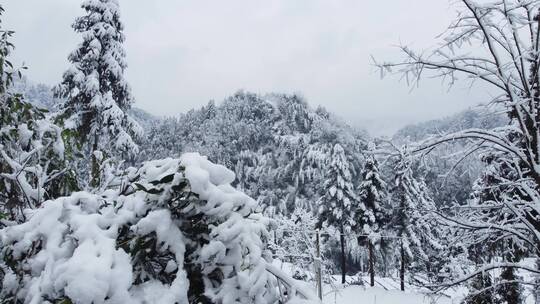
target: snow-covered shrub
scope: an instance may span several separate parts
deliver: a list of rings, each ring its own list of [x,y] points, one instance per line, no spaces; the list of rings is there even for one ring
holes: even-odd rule
[[[78,192],[68,196],[45,202],[39,209],[26,209],[27,222],[0,229],[0,277],[1,281],[0,303],[225,303],[277,303],[279,294],[275,279],[266,269],[270,256],[266,248],[268,220],[255,212],[256,202],[230,185],[235,178],[234,173],[219,165],[214,164],[198,154],[190,152],[179,159],[168,159],[145,162],[140,169],[130,169],[118,187],[98,193]]]
[[[38,206],[47,199],[53,198],[75,188],[76,184],[72,173],[66,163],[66,152],[63,137],[70,135],[63,133],[61,128],[50,121],[46,116],[45,110],[41,110],[26,102],[18,95],[7,93],[0,95],[0,219],[21,220],[22,210],[29,207],[33,208]]]
[[[21,210],[38,206],[46,199],[53,198],[68,190],[74,182],[65,163],[66,150],[63,139],[69,134],[63,134],[61,128],[50,121],[47,116],[45,110],[41,110],[24,100],[23,96],[17,93],[13,85],[16,76],[22,77],[21,70],[14,68],[8,57],[15,46],[10,41],[13,31],[3,29],[0,18],[0,229],[7,222],[19,221],[24,220]],[[4,10],[0,4],[0,17]]]
[[[290,270],[294,279],[305,281],[315,281],[315,260],[317,259],[315,239],[316,235],[315,227],[319,219],[309,211],[301,207],[297,207],[293,213],[289,216],[277,216],[272,219],[276,224],[270,246],[273,251],[276,258],[284,262],[290,263]],[[321,256],[322,272],[327,274],[332,266],[330,261]],[[320,253],[322,256],[326,249],[326,243],[321,241]],[[328,279],[326,276],[322,279]]]

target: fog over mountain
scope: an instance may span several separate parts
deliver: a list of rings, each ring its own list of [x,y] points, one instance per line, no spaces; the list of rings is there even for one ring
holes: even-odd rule
[[[456,8],[446,1],[415,0],[411,3],[399,0],[362,2],[350,0],[340,1],[292,1],[281,0],[255,4],[246,0],[237,0],[211,4],[207,1],[181,1],[167,0],[141,5],[140,1],[121,0],[126,39],[125,48],[129,62],[125,75],[132,86],[137,106],[155,115],[168,115],[187,111],[204,105],[210,100],[221,100],[240,89],[261,94],[276,92],[301,94],[315,107],[321,105],[345,119],[352,125],[363,127],[375,134],[389,136],[403,125],[437,118],[488,102],[491,92],[482,85],[470,89],[468,81],[458,82],[450,92],[438,80],[424,79],[419,87],[411,91],[405,80],[380,79],[378,70],[373,67],[372,56],[379,61],[399,59],[399,50],[395,47],[399,42],[419,48],[434,47],[433,39],[444,31],[456,14]],[[18,29],[14,39],[17,49],[12,60],[17,64],[26,63],[30,68],[27,73],[34,81],[56,86],[67,63],[67,56],[79,39],[70,29],[74,17],[81,14],[78,1],[66,0],[6,0],[4,5],[7,10],[4,20],[6,27]],[[38,54],[35,49],[47,49],[46,54]]]

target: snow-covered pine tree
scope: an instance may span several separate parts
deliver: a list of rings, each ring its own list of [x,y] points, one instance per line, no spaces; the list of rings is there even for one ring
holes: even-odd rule
[[[380,175],[377,160],[374,154],[375,145],[371,143],[368,149],[364,165],[361,173],[362,181],[359,186],[359,207],[355,209],[356,230],[360,235],[358,242],[362,244],[367,244],[368,249],[369,261],[370,285],[374,287],[375,267],[375,261],[374,242],[381,226],[383,217],[381,209],[381,205],[385,194],[386,185]]]
[[[407,261],[414,259],[416,265],[424,271],[428,270],[424,266],[431,264],[430,260],[431,254],[441,246],[437,241],[439,234],[430,212],[435,211],[435,205],[428,191],[428,189],[422,177],[416,176],[413,171],[414,161],[413,156],[407,151],[407,147],[397,148],[398,152],[393,162],[394,180],[393,188],[391,190],[392,212],[391,221],[391,228],[401,240],[399,245],[401,269],[400,274],[401,290],[405,290],[405,269],[411,267]]]
[[[58,117],[64,123],[65,127],[76,131],[88,159],[91,159],[90,169],[91,173],[91,185],[96,187],[99,183],[99,163],[103,156],[120,156],[124,159],[130,155],[137,153],[138,147],[134,140],[142,131],[136,122],[128,116],[127,111],[131,106],[133,102],[129,85],[124,77],[124,72],[127,66],[125,59],[126,55],[122,45],[124,41],[123,26],[120,20],[120,13],[118,0],[85,0],[81,5],[87,14],[76,19],[72,27],[78,33],[82,35],[82,41],[68,58],[71,65],[64,74],[62,82],[55,90],[55,95],[65,99]]]
[[[352,228],[356,226],[356,222],[353,215],[358,203],[358,199],[355,193],[348,161],[344,150],[340,144],[335,144],[332,151],[332,157],[324,185],[324,193],[319,202],[319,223],[334,227],[338,230],[340,235],[341,257],[342,283],[345,283],[346,268],[345,237],[345,233],[351,232]]]

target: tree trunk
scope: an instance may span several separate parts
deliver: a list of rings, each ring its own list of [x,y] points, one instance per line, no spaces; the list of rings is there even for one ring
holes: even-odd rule
[[[405,252],[403,244],[403,242],[401,242],[401,246],[400,250],[401,256],[400,278],[400,285],[401,291],[405,291]]]
[[[540,304],[540,277],[537,277],[535,281],[535,290],[534,294],[535,298],[535,304]],[[537,270],[540,270],[540,258],[537,258],[536,264]]]
[[[516,272],[515,268],[503,268],[500,277],[501,281],[508,282],[501,285],[498,289],[499,294],[503,301],[508,304],[521,304],[523,301],[521,293],[520,286],[519,282],[516,282],[517,278]],[[520,254],[515,243],[511,239],[508,243],[505,255],[505,260],[509,262],[516,263],[521,260]]]
[[[368,243],[369,259],[369,264],[370,282],[370,286],[373,287],[374,287],[375,283],[375,278],[374,259],[375,259],[374,255],[374,251],[373,244],[371,240],[372,239],[368,239]]]
[[[99,174],[100,176],[99,168],[99,164],[95,154],[98,148],[99,136],[100,135],[96,134],[95,133],[94,140],[91,151],[91,178],[90,185],[93,187],[97,187],[99,184]]]
[[[343,226],[341,226],[340,233],[341,254],[341,261],[342,279],[342,283],[343,285],[346,281],[346,266],[345,247],[345,242]]]

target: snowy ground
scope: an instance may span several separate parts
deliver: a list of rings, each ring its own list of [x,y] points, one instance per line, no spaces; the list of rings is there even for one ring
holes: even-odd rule
[[[402,292],[398,290],[386,290],[380,287],[367,287],[350,285],[343,289],[325,295],[323,299],[324,304],[396,304],[447,304],[460,303],[457,299],[453,300],[445,296],[432,296],[416,293]]]
[[[369,279],[367,276],[362,278],[365,286],[347,284],[343,286],[337,283],[341,281],[341,276],[337,275],[333,277],[334,284],[330,285],[325,285],[323,289],[323,304],[459,304],[467,293],[467,288],[463,287],[447,290],[442,294],[435,295],[421,289],[410,286],[406,286],[407,291],[403,292],[399,290],[399,282],[394,278],[389,278],[375,277],[376,287],[369,287],[367,283]],[[531,289],[527,288],[523,292],[524,304],[534,304],[534,299]],[[284,271],[291,274],[293,273],[291,264],[274,261],[275,266],[279,267]],[[301,286],[307,290],[311,289],[316,294],[314,283],[310,283],[298,281]],[[351,282],[358,281],[357,277],[346,276],[347,283]],[[524,273],[519,273],[524,279],[531,280],[530,274]],[[525,259],[533,268],[535,260],[529,259]],[[494,270],[493,274],[496,278],[501,275]]]
[[[395,279],[376,277],[376,287],[353,285],[346,284],[345,287],[338,283],[341,279],[340,275],[333,277],[335,283],[331,285],[325,285],[323,289],[323,304],[456,304],[461,302],[462,297],[458,291],[453,291],[452,295],[434,295],[407,287],[412,289],[409,291],[403,292],[399,290],[399,283]],[[284,271],[292,274],[291,268],[291,264],[274,261],[274,265],[280,268]],[[315,287],[313,283],[300,282],[297,282],[305,289],[311,289],[315,295],[316,293]],[[359,279],[347,276],[347,282],[357,281]],[[364,282],[368,282],[368,277],[363,277]]]
[[[396,279],[376,277],[376,287],[369,287],[367,283],[369,279],[366,275],[363,279],[365,286],[353,285],[347,285],[343,286],[336,284],[332,287],[328,285],[323,289],[323,304],[355,304],[359,303],[364,304],[449,304],[460,303],[462,298],[457,290],[452,291],[452,295],[446,294],[435,295],[428,292],[417,289],[410,286],[405,286],[408,290],[404,292],[399,290],[399,283]],[[337,282],[342,278],[339,276],[335,276],[335,281]],[[353,277],[348,277],[347,281],[353,281]]]
[[[461,303],[462,297],[455,295],[451,297],[446,295],[440,296],[411,292],[402,292],[398,290],[386,290],[381,287],[369,287],[349,285],[334,292],[329,292],[324,295],[323,300],[323,304],[456,304]],[[524,292],[525,304],[534,304],[534,299],[529,290]]]

